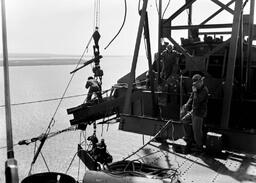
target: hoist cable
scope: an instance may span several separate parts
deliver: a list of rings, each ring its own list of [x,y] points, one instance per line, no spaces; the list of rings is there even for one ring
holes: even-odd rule
[[[164,18],[164,14],[165,14],[170,4],[171,0],[169,0],[164,10],[162,17],[162,20]]]
[[[40,152],[41,155],[45,165],[48,171],[49,173],[50,171],[50,170],[45,158],[42,152]]]
[[[110,45],[116,38],[119,34],[123,28],[124,25],[126,21],[127,11],[127,4],[126,0],[124,0],[125,8],[125,10],[123,22],[118,32],[117,33],[107,45],[104,49],[107,49]]]
[[[100,0],[95,0],[94,3],[94,28],[98,27],[99,28],[100,21],[99,16],[100,18]]]
[[[40,153],[41,149],[44,144],[44,143],[48,136],[52,127],[54,126],[55,122],[55,115],[56,115],[59,108],[70,85],[72,80],[73,80],[75,73],[72,73],[71,77],[63,93],[61,98],[52,117],[44,134],[44,136],[41,141],[41,143],[38,148],[37,151],[36,156],[35,154],[32,162],[31,165],[30,173],[31,171],[33,166],[37,158],[39,153]],[[88,45],[90,44],[92,37],[91,37],[80,58],[75,68],[76,69],[77,69],[83,58],[85,53],[88,49]],[[98,6],[94,7],[98,9],[95,11],[96,15],[95,20],[96,18],[96,24],[98,27],[98,16],[99,12],[100,2],[101,1],[97,0],[97,5]]]

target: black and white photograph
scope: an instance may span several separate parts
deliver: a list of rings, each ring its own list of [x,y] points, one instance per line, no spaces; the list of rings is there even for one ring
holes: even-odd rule
[[[255,0],[0,0],[0,56],[0,183],[7,183],[167,183],[256,183],[256,120],[254,115],[256,106],[256,25]]]

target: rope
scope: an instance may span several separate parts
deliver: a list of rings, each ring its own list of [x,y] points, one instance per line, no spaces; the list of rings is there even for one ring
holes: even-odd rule
[[[22,140],[17,143],[17,145],[28,145],[34,142],[37,142],[38,140],[42,140],[42,139],[44,136],[44,134],[41,134],[41,135],[30,139]],[[72,131],[77,130],[77,126],[73,126],[69,127],[65,129],[54,132],[51,132],[47,137],[47,139],[51,138],[64,132]],[[35,152],[34,153],[35,155]]]
[[[166,11],[168,8],[170,4],[171,0],[169,0],[166,6],[162,16],[162,20],[164,17],[164,13],[165,15]]]
[[[76,152],[73,157],[65,173],[66,175],[69,170],[74,160],[74,159],[78,152]]]
[[[155,0],[155,4],[158,15],[159,13],[159,12],[157,0]]]
[[[39,100],[24,102],[16,103],[10,105],[15,106],[30,104],[38,103],[47,102],[58,100],[62,99],[60,97],[58,98],[53,98],[49,99]],[[63,99],[74,98],[88,95],[86,94],[77,94],[79,95],[75,95],[64,97],[63,98]],[[3,105],[0,105],[0,109],[2,107],[5,107],[4,103]]]
[[[0,151],[2,149],[6,149],[8,147],[6,146],[2,146],[1,148],[0,146]],[[17,143],[12,145],[14,146],[13,147],[19,144]]]
[[[10,105],[15,106],[30,104],[38,103],[47,102],[58,100],[63,99],[75,98],[78,97],[86,96],[89,94],[77,94],[79,95],[75,95],[67,96],[62,98],[58,97],[60,98],[53,98],[49,99],[39,100],[24,102],[16,103]],[[112,89],[107,89],[109,90],[105,90],[101,93],[103,94],[111,90]],[[3,103],[1,106],[0,104],[0,108],[2,107],[6,107],[5,106]]]
[[[117,33],[107,45],[104,49],[106,50],[110,45],[116,38],[119,34],[123,28],[124,25],[126,20],[127,12],[127,4],[126,0],[124,0],[125,8],[125,10],[123,22],[118,32]]]
[[[145,155],[143,156],[138,156],[140,157],[134,160],[140,160],[144,161],[143,158],[156,154],[162,151],[159,150]]]
[[[97,92],[93,92],[93,94],[101,93],[103,95],[109,91],[113,90],[112,89],[108,89],[101,92],[99,91]],[[87,99],[86,97],[83,102],[83,104],[86,103]],[[95,98],[90,99],[93,100]],[[86,95],[88,95],[87,93]]]
[[[78,171],[77,180],[79,180],[80,168],[80,158],[78,158]],[[82,140],[81,141],[83,132],[82,130],[80,133],[80,139],[79,143],[81,144]]]
[[[94,3],[94,25],[95,29],[97,26],[99,29],[100,20],[99,16],[100,18],[100,0],[95,0]]]
[[[33,152],[35,156],[36,153],[37,143],[35,141],[34,147],[34,151]]]
[[[42,152],[40,152],[40,153],[45,164],[48,171],[49,173],[50,171],[50,170],[44,156]]]
[[[74,72],[71,76],[69,81],[63,93],[61,99],[60,97],[60,101],[56,108],[56,109],[52,117],[46,130],[45,134],[48,135],[50,132],[51,127],[53,126],[55,122],[54,118],[61,104],[68,89],[75,75],[75,74]],[[78,61],[77,65],[76,65],[75,69],[77,69],[82,60],[83,56],[84,58],[85,53],[88,49],[88,48],[86,45],[86,47],[83,52],[79,60]],[[87,45],[88,45],[89,45],[90,42],[92,38],[90,38],[90,39]]]
[[[138,152],[146,146],[156,138],[166,129],[169,124],[173,122],[174,121],[170,120],[168,121],[167,121],[165,125],[160,129],[154,137],[145,144],[142,146],[137,150],[130,155],[123,159],[123,161],[126,160]]]
[[[169,0],[162,15],[162,19],[164,16],[164,15],[166,12],[170,4],[171,0]],[[159,15],[159,12],[157,0],[155,0],[155,3],[156,9]]]
[[[63,100],[70,85],[75,75],[75,73],[72,73],[72,74],[68,83],[62,95],[58,104],[54,113],[52,117],[44,134],[46,139],[47,139],[48,136],[52,127],[53,127],[55,123],[55,118],[54,120],[56,113],[57,115],[57,112]],[[90,44],[92,37],[91,37],[88,42],[86,47],[83,52],[75,68],[76,69],[77,69],[82,60],[83,56],[84,57],[86,51],[87,53],[88,49],[88,45]],[[29,173],[31,173],[32,167],[33,166],[35,162],[37,157],[34,157],[37,155],[34,155],[33,161],[35,161],[31,163],[31,167]],[[39,147],[41,148],[39,149],[37,150],[40,151],[42,147],[44,142],[42,140],[41,143]]]

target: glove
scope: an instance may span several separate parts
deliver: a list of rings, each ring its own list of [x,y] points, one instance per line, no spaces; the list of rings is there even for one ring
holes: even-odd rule
[[[197,92],[197,88],[194,86],[192,86],[192,92]]]

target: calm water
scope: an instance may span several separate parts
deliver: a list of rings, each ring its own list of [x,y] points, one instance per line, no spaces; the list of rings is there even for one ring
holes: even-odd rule
[[[48,66],[24,66],[10,67],[11,99],[11,103],[17,103],[41,100],[61,97],[68,82],[71,76],[69,72],[74,69],[75,65],[50,65]],[[45,131],[54,112],[59,102],[57,101],[12,106],[13,140],[14,144],[23,139],[27,139],[38,136]],[[72,158],[76,152],[77,146],[80,140],[80,131],[74,131],[61,134],[46,141],[42,151],[49,167],[51,171],[65,172]],[[108,146],[108,149],[113,156],[115,160],[119,160],[138,148],[142,143],[142,138],[140,135],[124,132],[118,130],[118,123],[107,128],[107,126],[98,126],[97,131],[98,137],[104,138]],[[112,58],[102,59],[101,65],[104,70],[103,89],[108,89],[122,76],[130,71],[131,62],[132,58],[124,57],[114,57]],[[28,173],[34,152],[34,143],[27,146],[15,146],[15,159],[18,161],[19,175],[21,181]],[[54,131],[70,127],[69,120],[73,117],[66,114],[66,109],[80,104],[84,101],[85,97],[79,97],[64,100],[55,118],[56,122],[51,131]],[[83,69],[76,74],[67,92],[66,96],[82,94],[87,92],[84,87],[87,77],[92,74],[90,66]],[[0,147],[6,146],[5,119],[4,107],[0,107]],[[4,163],[6,160],[6,149],[0,149],[0,182],[5,182],[4,173]],[[33,169],[33,173],[47,171],[46,167],[40,155]],[[4,104],[3,68],[1,66],[0,75],[0,105]],[[76,157],[68,173],[77,179],[78,161]],[[138,74],[142,73],[147,67],[147,62],[144,58],[140,58],[137,68]],[[86,134],[88,137],[92,132],[92,127],[89,127]],[[82,179],[83,173],[82,168],[80,175],[80,179]]]

